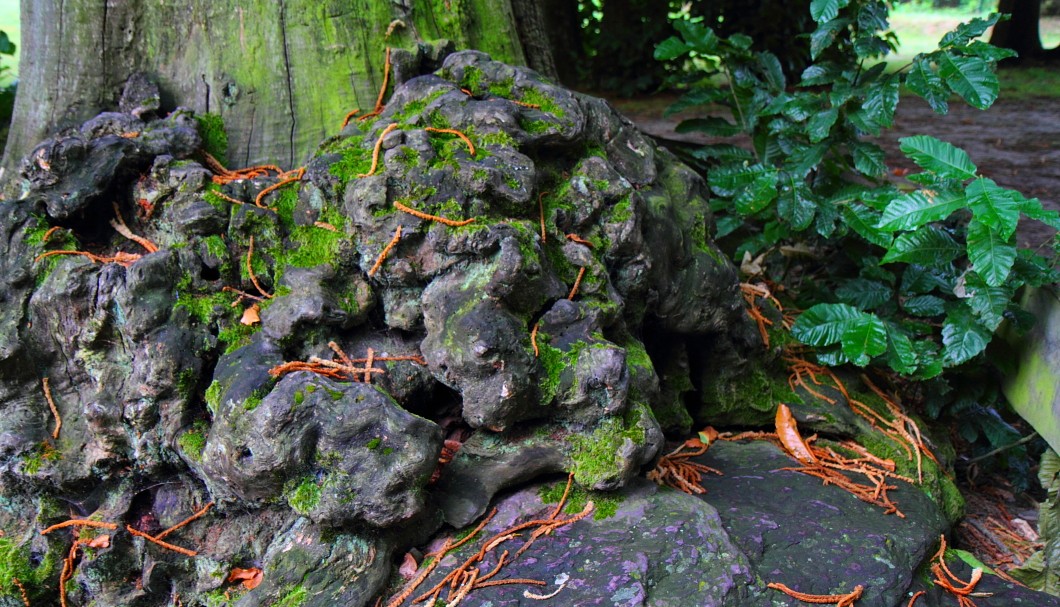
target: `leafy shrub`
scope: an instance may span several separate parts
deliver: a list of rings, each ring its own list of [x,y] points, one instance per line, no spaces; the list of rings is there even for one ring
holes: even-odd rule
[[[750,148],[724,143],[705,145],[692,154],[713,164],[708,174],[719,237],[746,267],[761,267],[767,280],[787,285],[804,311],[792,327],[793,337],[812,347],[822,364],[883,367],[912,380],[938,378],[940,385],[927,390],[953,403],[958,396],[945,379],[983,361],[986,348],[1003,320],[1027,323],[1013,298],[1020,287],[1055,282],[1058,276],[1051,259],[1016,246],[1014,230],[1022,217],[1060,227],[1060,215],[980,174],[971,158],[956,146],[925,135],[901,139],[901,150],[923,171],[907,177],[915,187],[902,189],[888,181],[883,149],[864,139],[892,126],[902,87],[926,100],[937,113],[946,113],[953,94],[976,108],[987,109],[998,96],[995,62],[1014,54],[976,39],[1001,18],[997,15],[963,24],[944,36],[935,52],[918,54],[904,69],[890,73],[879,59],[894,50],[895,37],[888,32],[888,7],[880,0],[812,0],[809,11],[817,27],[808,36],[812,62],[793,83],[788,81],[775,54],[754,50],[751,38],[738,33],[723,38],[701,21],[687,18],[674,23],[678,33],[656,47],[656,59],[681,62],[692,78],[686,94],[668,111],[707,109],[707,116],[682,121],[677,131],[750,138]],[[725,108],[730,116],[709,115]],[[992,432],[990,443],[1005,433]]]

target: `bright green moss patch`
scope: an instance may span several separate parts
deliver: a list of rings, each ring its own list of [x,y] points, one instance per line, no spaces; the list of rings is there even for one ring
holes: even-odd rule
[[[215,113],[197,113],[195,117],[199,134],[202,139],[202,148],[224,165],[228,162],[227,153],[229,144],[223,118]]]
[[[382,442],[381,438],[375,437],[368,441],[366,447],[370,450],[374,450],[378,449]]]
[[[293,587],[284,594],[274,605],[274,607],[299,607],[305,603],[308,599],[308,591],[303,585],[299,584]]]
[[[342,139],[331,145],[322,147],[322,153],[336,153],[341,156],[338,160],[330,165],[328,169],[329,173],[338,178],[343,188],[351,180],[362,174],[366,174],[371,167],[372,155],[372,149],[365,149],[363,137],[356,136]]]
[[[213,380],[207,388],[205,392],[205,401],[208,409],[212,415],[216,415],[219,409],[222,386],[217,380]]]
[[[307,476],[297,485],[287,491],[286,495],[288,503],[294,511],[302,515],[307,515],[319,502],[322,492],[314,477]]]
[[[27,244],[38,249],[38,255],[47,251],[72,250],[78,250],[80,246],[79,242],[71,231],[64,229],[57,230],[50,235],[47,242],[44,241],[44,236],[51,227],[44,217],[34,216],[37,224],[33,227],[27,228],[25,234],[25,240]],[[54,255],[34,262],[33,266],[37,272],[35,279],[35,286],[39,288],[59,263],[69,256],[59,255]]]
[[[461,88],[467,89],[475,93],[479,92],[483,74],[479,68],[473,66],[469,66],[464,69],[460,83],[459,82]]]
[[[56,449],[47,443],[40,443],[29,451],[22,455],[23,473],[31,476],[37,474],[49,462],[58,461],[61,457],[61,453]]]
[[[61,558],[56,550],[49,549],[40,563],[34,567],[31,563],[29,544],[19,545],[12,537],[0,537],[0,594],[18,598],[21,605],[19,591],[14,583],[15,578],[25,586],[29,594],[33,595],[42,588],[56,570]]]
[[[623,500],[619,494],[610,492],[594,491],[587,491],[575,486],[571,488],[563,512],[571,515],[580,513],[585,507],[586,503],[591,500],[594,505],[593,516],[594,520],[602,520],[614,516]],[[548,504],[558,503],[562,496],[566,486],[565,482],[541,486],[538,493],[542,503]]]
[[[592,486],[618,477],[622,471],[623,460],[620,454],[627,440],[637,446],[645,442],[645,431],[640,422],[641,415],[648,414],[641,404],[634,403],[622,417],[610,417],[602,420],[595,430],[587,436],[583,434],[571,434],[572,450],[570,456],[572,460],[575,479],[581,486]]]
[[[201,457],[206,444],[206,435],[208,428],[206,421],[196,421],[191,428],[180,436],[177,440],[180,449],[189,457],[195,461],[201,461]]]
[[[505,98],[512,98],[514,83],[514,78],[506,78],[506,79],[492,83],[487,87],[490,94]]]
[[[330,264],[334,263],[340,243],[344,236],[342,232],[335,232],[314,226],[295,226],[289,234],[290,246],[284,253],[282,263],[296,267],[308,268],[323,264]]]

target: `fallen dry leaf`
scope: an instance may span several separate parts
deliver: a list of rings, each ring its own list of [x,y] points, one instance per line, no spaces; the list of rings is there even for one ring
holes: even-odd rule
[[[255,303],[244,310],[243,314],[240,321],[242,325],[251,326],[260,322],[260,317],[259,313],[260,309],[259,305]]]
[[[406,553],[404,557],[402,565],[399,568],[399,575],[406,580],[414,578],[419,567],[416,560],[411,553]]]
[[[263,578],[263,571],[259,568],[239,568],[237,567],[232,569],[227,579],[228,582],[241,581],[243,586],[248,590],[252,590],[260,584]]]
[[[94,548],[108,548],[110,545],[110,535],[100,535],[88,541],[82,543],[83,546]]]

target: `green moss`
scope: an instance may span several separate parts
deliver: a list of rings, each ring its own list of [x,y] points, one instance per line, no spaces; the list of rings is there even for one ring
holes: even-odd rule
[[[23,466],[22,470],[24,474],[32,476],[40,472],[45,466],[49,462],[57,461],[61,459],[61,452],[47,443],[40,443],[30,450],[21,456]]]
[[[202,140],[202,149],[211,155],[223,164],[227,164],[228,139],[223,119],[220,115],[213,113],[201,113],[194,115],[197,122],[197,129]]]
[[[286,497],[288,503],[294,511],[302,515],[306,515],[313,510],[319,502],[322,491],[315,478],[311,476],[307,476],[296,486],[286,491]]]
[[[205,401],[208,409],[212,415],[216,416],[219,409],[222,386],[217,380],[213,380],[206,390],[205,393]]]
[[[340,155],[339,159],[328,167],[329,173],[337,178],[343,188],[351,180],[362,174],[366,174],[371,167],[372,150],[364,147],[364,138],[359,135],[341,139],[333,145],[321,147],[324,153],[336,153]]]
[[[374,450],[378,449],[382,442],[382,439],[378,437],[375,437],[367,442],[366,447],[370,450]]]
[[[263,399],[253,395],[247,397],[244,401],[243,406],[244,412],[250,412],[255,410],[261,403]],[[302,393],[298,392],[295,399],[298,404],[301,404],[299,397]]]
[[[617,492],[587,491],[575,486],[570,489],[563,512],[567,514],[578,514],[584,509],[587,502],[591,500],[594,505],[593,516],[594,520],[603,520],[614,516],[623,500],[622,496]],[[558,503],[562,496],[566,486],[565,482],[541,486],[538,493],[542,503],[548,504]]]
[[[31,563],[30,543],[20,545],[11,537],[0,537],[0,595],[6,595],[14,597],[20,597],[20,593],[14,583],[15,578],[25,587],[29,595],[35,596],[57,571],[58,563],[62,560],[58,550],[49,547],[40,563],[34,567]]]
[[[538,135],[548,133],[555,127],[554,123],[544,120],[533,120],[525,118],[520,114],[519,120],[519,124],[522,129],[529,134],[534,135]]]
[[[518,142],[510,135],[504,131],[499,130],[479,135],[476,138],[480,146],[493,145],[518,149]]]
[[[482,71],[478,68],[473,66],[469,66],[464,69],[460,82],[460,86],[475,93],[479,93],[483,75]]]
[[[628,194],[611,207],[610,212],[609,222],[616,223],[625,223],[629,221],[633,218],[633,211],[631,197]]]
[[[305,395],[304,391],[299,390],[294,393],[294,402],[296,406],[300,406],[304,403]]]
[[[308,599],[308,592],[302,584],[298,584],[286,591],[283,596],[279,598],[273,607],[299,607],[305,603]]]
[[[512,99],[514,83],[514,78],[507,78],[500,81],[494,82],[487,87],[490,94],[506,98]]]
[[[187,368],[180,371],[177,378],[176,385],[178,393],[184,399],[189,400],[193,397],[195,388],[198,381],[198,376],[194,369]]]
[[[635,445],[643,444],[645,440],[645,431],[639,420],[644,415],[650,415],[642,404],[634,403],[622,417],[606,417],[589,435],[577,434],[571,436],[572,449],[570,454],[573,464],[575,479],[581,486],[592,486],[603,481],[617,477],[621,472],[622,459],[620,454],[627,441],[631,442]]]
[[[249,344],[252,335],[260,329],[260,323],[255,325],[250,326],[244,325],[237,321],[222,329],[218,333],[218,340],[224,344],[224,354],[229,354]]]
[[[701,400],[702,406],[697,415],[698,420],[711,420],[728,425],[744,425],[748,426],[767,425],[772,423],[777,404],[782,402],[798,404],[804,402],[798,395],[790,389],[784,376],[767,368],[756,366],[738,374],[721,374],[710,378],[701,391]]]
[[[549,113],[559,118],[565,117],[565,111],[556,103],[554,99],[546,95],[539,90],[531,88],[524,90],[522,100],[524,102],[539,106],[539,109],[544,112]]]
[[[72,232],[66,229],[61,229],[52,233],[47,242],[44,242],[44,236],[51,227],[45,218],[38,216],[33,216],[37,223],[32,227],[28,227],[25,232],[25,240],[27,244],[36,249],[36,254],[40,254],[46,251],[71,250],[76,250],[80,249],[80,244]],[[54,255],[34,262],[33,266],[37,272],[35,278],[35,286],[39,288],[60,262],[69,256],[59,255]]]
[[[196,421],[190,429],[182,434],[177,440],[178,445],[183,452],[194,461],[201,461],[201,456],[206,444],[206,435],[208,428],[206,421]]]

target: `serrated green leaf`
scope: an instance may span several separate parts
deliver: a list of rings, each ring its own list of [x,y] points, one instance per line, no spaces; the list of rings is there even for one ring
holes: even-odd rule
[[[1021,197],[1018,203],[1020,211],[1029,218],[1039,221],[1056,229],[1060,229],[1060,213],[1054,210],[1047,210],[1043,208],[1040,202],[1037,198],[1033,198],[1029,199]]]
[[[760,163],[747,166],[735,166],[721,167],[711,172],[707,182],[718,196],[733,197],[735,209],[743,215],[751,215],[760,211],[776,198],[777,190],[776,186],[778,177],[776,169],[764,167]]]
[[[719,39],[715,33],[711,28],[699,23],[687,20],[679,20],[674,22],[674,27],[681,35],[685,42],[695,51],[702,54],[713,54],[716,50],[718,45]]]
[[[843,302],[863,310],[870,310],[878,307],[890,300],[893,293],[892,287],[881,282],[859,278],[855,278],[846,281],[836,289],[836,296]]]
[[[786,80],[781,62],[773,53],[767,52],[761,52],[756,54],[765,81],[773,91],[784,91],[786,87]]]
[[[843,334],[850,325],[867,315],[859,310],[846,304],[817,304],[803,312],[792,326],[791,334],[802,343],[816,347],[828,346],[841,342]]]
[[[897,74],[893,74],[885,80],[874,85],[867,93],[864,101],[861,106],[865,116],[866,121],[877,127],[889,128],[893,125],[894,115],[899,99],[899,78]]]
[[[955,56],[949,53],[941,53],[938,59],[939,75],[953,91],[974,107],[984,110],[990,107],[997,97],[999,90],[999,84],[989,62],[977,57],[967,57]]]
[[[965,275],[965,291],[967,304],[988,330],[993,331],[999,326],[1014,297],[1015,289],[1009,285],[995,287],[988,285],[976,272],[970,272]]]
[[[933,110],[939,114],[946,114],[948,110],[948,104],[949,90],[942,79],[932,67],[931,55],[918,55],[914,60],[905,81],[906,86],[915,94],[926,100]]]
[[[835,19],[822,23],[810,36],[810,43],[811,59],[817,60],[820,54],[834,43],[840,32],[850,25],[850,19]]]
[[[781,220],[785,221],[794,232],[803,231],[812,224],[817,208],[812,191],[801,180],[797,180],[789,176],[783,182],[777,200],[777,213]]]
[[[838,108],[831,108],[814,114],[807,120],[806,131],[808,137],[811,143],[817,143],[827,138],[833,125],[838,117]]]
[[[991,333],[975,318],[966,306],[954,306],[944,322],[942,331],[943,353],[943,364],[947,367],[957,366],[969,360],[984,351],[991,337]]]
[[[1011,49],[998,47],[980,40],[975,40],[961,48],[964,53],[978,57],[990,62],[996,62],[1001,60],[1018,56],[1017,52]]]
[[[808,173],[819,165],[828,151],[829,147],[826,142],[822,142],[813,145],[797,148],[789,155],[784,167],[788,172],[800,177],[805,177]]]
[[[729,144],[709,144],[692,151],[691,155],[696,158],[702,160],[718,159],[726,162],[735,161],[753,160],[753,153],[741,147]]]
[[[705,117],[701,118],[694,118],[681,121],[674,129],[678,133],[701,132],[711,136],[728,137],[742,133],[741,128],[725,119],[720,117]]]
[[[977,169],[965,151],[951,144],[927,135],[917,135],[899,139],[901,151],[914,161],[917,165],[943,178],[963,181],[975,177]]]
[[[840,77],[840,73],[832,63],[823,63],[809,66],[803,72],[800,77],[800,86],[817,86],[831,84]]]
[[[879,231],[875,226],[879,216],[877,212],[859,203],[852,203],[841,208],[842,217],[845,223],[859,235],[869,242],[883,248],[889,248],[893,242],[890,234]]]
[[[896,325],[892,323],[887,323],[888,346],[887,351],[887,362],[892,369],[903,375],[909,375],[916,371],[918,359],[913,343],[907,335]]]
[[[978,220],[973,220],[968,224],[967,239],[967,253],[976,273],[980,275],[988,285],[995,287],[1003,285],[1010,273],[1016,258],[1016,247],[1007,239],[1001,238],[997,232]]]
[[[825,201],[818,205],[814,226],[815,231],[821,236],[825,238],[830,238],[835,231],[837,222],[839,219],[839,213],[834,203],[830,201]]]
[[[1000,15],[995,13],[989,16],[985,19],[981,18],[975,18],[968,22],[959,24],[955,29],[950,32],[946,33],[940,41],[938,46],[942,47],[964,45],[969,41],[980,36],[1001,19]]]
[[[945,301],[939,297],[932,295],[918,295],[903,300],[902,307],[906,312],[915,316],[926,317],[938,316],[945,313]]]
[[[742,226],[744,223],[740,217],[736,216],[723,216],[717,218],[715,222],[716,228],[715,238],[721,238],[731,233]]]
[[[872,177],[881,177],[886,173],[885,154],[884,150],[877,145],[869,142],[853,141],[848,144],[851,149],[854,163],[856,169],[863,174]]]
[[[961,246],[946,232],[932,225],[926,225],[915,231],[898,235],[880,263],[902,262],[932,266],[950,263],[964,252]]]
[[[918,190],[901,196],[892,201],[886,208],[881,217],[878,229],[885,231],[914,230],[924,225],[945,219],[952,213],[966,207],[965,197],[949,193],[944,193],[938,197],[927,191]]]
[[[839,10],[849,4],[849,0],[812,0],[810,6],[810,13],[815,22],[821,23],[833,20],[838,16]]]
[[[661,61],[672,60],[682,56],[689,52],[692,48],[676,37],[670,37],[658,44],[655,49],[654,54],[654,59]]]
[[[1015,192],[998,186],[993,180],[986,178],[978,178],[969,185],[966,191],[968,203],[976,219],[997,232],[1003,240],[1007,240],[1015,231],[1019,220],[1020,204],[1019,200],[1022,196]]]
[[[881,319],[873,314],[863,314],[860,318],[850,323],[845,329],[841,337],[841,344],[844,354],[857,366],[866,366],[872,358],[886,352],[888,343],[886,327]]]

